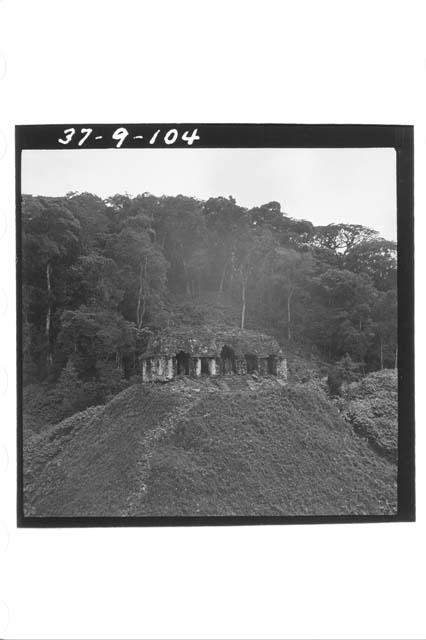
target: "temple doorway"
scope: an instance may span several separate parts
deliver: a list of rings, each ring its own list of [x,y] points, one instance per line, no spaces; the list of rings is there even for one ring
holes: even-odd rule
[[[274,355],[270,355],[267,360],[267,368],[268,374],[275,375],[277,375],[277,359]]]
[[[258,357],[254,355],[249,354],[245,356],[247,368],[247,373],[250,374],[258,371]]]
[[[221,352],[222,374],[224,375],[237,372],[236,371],[235,351],[226,345],[222,348]]]
[[[189,375],[190,371],[190,358],[189,354],[182,351],[176,354],[177,371],[177,375]]]

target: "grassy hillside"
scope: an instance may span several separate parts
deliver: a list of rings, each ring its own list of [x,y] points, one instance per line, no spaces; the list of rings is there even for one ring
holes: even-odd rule
[[[248,376],[229,380],[184,380],[162,385],[136,385],[122,392],[107,405],[89,409],[47,429],[42,435],[26,436],[24,469],[26,490],[25,513],[33,516],[212,515],[305,515],[390,514],[396,511],[396,464],[376,454],[365,439],[359,438],[322,391],[309,385],[282,387],[275,378],[257,382]]]

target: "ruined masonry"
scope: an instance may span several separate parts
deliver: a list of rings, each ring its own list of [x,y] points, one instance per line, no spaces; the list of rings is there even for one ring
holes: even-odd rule
[[[287,380],[287,362],[275,338],[254,331],[226,328],[222,329],[186,327],[164,331],[151,338],[147,350],[141,357],[142,380],[145,382],[168,381],[180,376],[200,377],[204,375],[213,377],[236,374],[236,375],[255,374],[261,376],[271,375]]]

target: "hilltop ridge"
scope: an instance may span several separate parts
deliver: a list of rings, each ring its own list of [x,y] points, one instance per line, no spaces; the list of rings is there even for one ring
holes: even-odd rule
[[[26,439],[24,472],[26,489],[24,507],[26,515],[40,516],[265,515],[298,515],[391,514],[396,512],[396,465],[373,451],[366,440],[358,437],[323,391],[311,384],[286,386],[272,376],[259,381],[253,376],[231,376],[227,379],[179,380],[164,384],[141,384],[132,386],[116,396],[106,405],[89,409]]]

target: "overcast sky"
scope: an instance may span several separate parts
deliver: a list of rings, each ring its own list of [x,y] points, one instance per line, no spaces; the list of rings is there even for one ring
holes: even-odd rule
[[[233,196],[240,205],[247,207],[257,206],[273,200],[280,202],[283,210],[291,217],[308,219],[316,225],[340,222],[365,225],[379,231],[384,238],[396,240],[396,155],[393,149],[119,149],[96,150],[83,149],[79,150],[27,150],[22,153],[22,192],[28,194],[51,195],[61,196],[70,191],[87,191],[103,197],[126,192],[132,195],[147,192],[157,195],[185,195],[205,199],[214,196]]]

